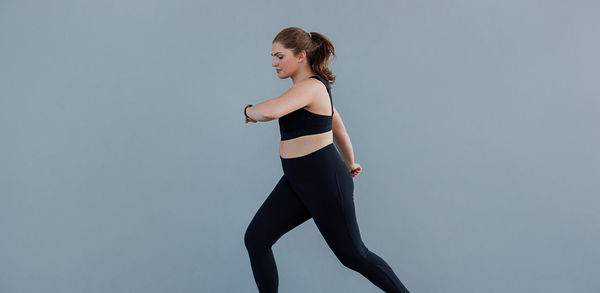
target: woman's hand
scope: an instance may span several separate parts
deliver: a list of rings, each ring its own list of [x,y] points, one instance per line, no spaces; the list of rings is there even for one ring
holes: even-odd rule
[[[354,177],[358,175],[362,171],[362,167],[357,163],[352,163],[349,167],[352,177]]]
[[[250,118],[246,117],[246,115],[244,115],[244,119],[245,123],[251,122],[256,123],[257,121]],[[247,104],[244,108],[249,105],[251,104]]]

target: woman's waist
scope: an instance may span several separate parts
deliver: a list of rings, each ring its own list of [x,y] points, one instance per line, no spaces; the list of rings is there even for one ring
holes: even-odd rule
[[[333,136],[331,131],[312,135],[307,135],[287,140],[280,141],[279,148],[280,157],[285,158],[291,158],[304,156],[332,143],[333,143]]]
[[[333,143],[330,143],[314,151],[299,157],[288,158],[280,157],[281,162],[284,173],[291,181],[298,182],[320,180],[324,178],[328,178],[340,168],[345,168],[345,164],[342,159],[337,149]]]

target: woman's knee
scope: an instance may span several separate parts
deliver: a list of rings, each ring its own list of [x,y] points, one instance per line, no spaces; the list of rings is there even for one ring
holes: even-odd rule
[[[247,228],[244,235],[244,241],[245,245],[248,250],[255,249],[262,249],[270,246],[267,240],[265,233],[261,232],[261,230],[251,224]]]
[[[249,250],[256,247],[260,245],[259,242],[260,240],[252,228],[252,226],[248,226],[245,232],[244,237],[244,241],[245,247]]]
[[[351,269],[355,269],[359,268],[364,265],[365,262],[367,262],[367,257],[368,249],[362,245],[362,248],[357,248],[340,250],[336,255],[339,261],[346,267]]]

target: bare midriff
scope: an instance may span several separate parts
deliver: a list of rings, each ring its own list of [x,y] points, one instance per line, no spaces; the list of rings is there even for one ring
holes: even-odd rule
[[[287,140],[281,141],[279,147],[280,156],[283,158],[291,158],[300,157],[311,153],[323,147],[333,143],[333,133],[330,129],[330,131],[322,133],[310,135],[306,135]]]

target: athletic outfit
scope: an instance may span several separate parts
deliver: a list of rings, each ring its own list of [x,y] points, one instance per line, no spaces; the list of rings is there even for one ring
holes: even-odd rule
[[[333,143],[306,155],[293,158],[280,157],[284,174],[256,213],[248,226],[244,236],[245,245],[248,251],[253,273],[259,292],[264,293],[278,292],[278,274],[275,261],[271,247],[280,237],[295,227],[312,218],[330,248],[343,265],[361,274],[385,292],[409,292],[385,261],[366,247],[361,238],[355,214],[353,198],[354,186],[353,179],[349,170]],[[279,118],[281,141],[309,134],[323,133],[332,130],[333,107],[330,89],[327,82],[319,76],[310,76],[323,82],[330,96],[332,112],[331,116],[313,113],[302,108]]]

